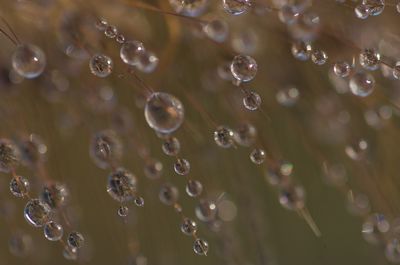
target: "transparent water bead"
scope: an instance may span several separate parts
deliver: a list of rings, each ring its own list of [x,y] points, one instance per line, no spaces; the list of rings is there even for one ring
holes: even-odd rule
[[[321,65],[325,64],[328,58],[326,52],[318,49],[312,51],[311,58],[314,64]]]
[[[190,170],[190,164],[188,160],[182,158],[178,158],[176,162],[174,164],[174,170],[177,174],[181,175],[185,175],[189,174]]]
[[[129,213],[129,208],[126,206],[121,206],[119,207],[117,212],[120,217],[127,217]]]
[[[291,47],[291,52],[292,54],[297,60],[304,61],[308,60],[310,58],[311,50],[312,50],[311,45],[308,44],[302,41],[296,41],[298,42],[294,42]]]
[[[208,5],[209,1],[210,0],[169,0],[169,3],[176,13],[182,14],[188,16],[195,17],[199,16],[204,13]]]
[[[361,160],[365,156],[368,149],[368,144],[366,140],[362,139],[359,140],[345,147],[345,152],[349,158],[350,158],[353,160]]]
[[[3,138],[1,139],[0,140],[0,171],[6,173],[10,172],[12,169],[18,165],[20,154],[18,149],[16,145],[10,140]]]
[[[199,181],[195,180],[188,180],[186,187],[186,192],[189,196],[193,197],[197,197],[202,193],[203,189],[203,185]]]
[[[242,55],[238,55],[236,56],[235,56],[232,62],[230,67],[232,74],[233,75],[235,79],[241,82],[248,82],[250,81],[256,76],[258,68],[257,61],[256,63],[255,59],[249,56]]]
[[[258,165],[262,164],[265,160],[266,156],[266,152],[263,149],[257,148],[250,153],[250,159],[253,163]]]
[[[383,11],[385,7],[385,0],[363,0],[362,3],[364,6],[368,7],[369,11],[369,15],[373,16],[377,16],[381,14]]]
[[[177,201],[179,196],[179,192],[177,188],[174,186],[170,184],[164,184],[161,188],[159,193],[159,197],[160,201],[166,205],[174,205]]]
[[[108,177],[107,191],[112,198],[117,201],[121,202],[125,202],[130,201],[134,199],[134,194],[136,190],[136,185],[137,181],[135,176],[133,174],[122,168],[119,168]]]
[[[26,196],[29,192],[30,188],[30,184],[28,180],[24,177],[20,176],[17,176],[13,177],[10,183],[10,190],[13,195],[17,197],[22,197]]]
[[[139,54],[145,50],[143,43],[138,41],[133,40],[131,41],[127,41],[123,43],[120,49],[120,57],[124,63],[134,66],[138,64],[139,60]]]
[[[53,221],[51,221],[45,225],[44,228],[44,234],[46,238],[47,239],[51,241],[57,241],[61,239],[64,231],[62,225],[59,224]]]
[[[234,134],[234,139],[236,143],[242,146],[246,146],[247,147],[251,145],[255,142],[257,135],[257,130],[252,124],[248,123],[242,123],[235,129]]]
[[[278,103],[286,107],[290,107],[294,105],[298,100],[300,96],[300,94],[299,90],[295,87],[285,87],[287,88],[280,89],[276,94],[276,99]]]
[[[196,233],[197,229],[197,225],[196,222],[188,218],[184,218],[184,219],[181,225],[181,231],[186,235],[191,236]]]
[[[74,261],[78,259],[78,249],[73,247],[67,246],[65,246],[63,250],[63,257],[67,260],[69,260]]]
[[[258,93],[251,91],[247,93],[243,99],[243,104],[247,110],[253,111],[258,110],[258,109],[260,106],[262,101],[260,96]]]
[[[231,147],[234,143],[233,139],[234,135],[234,132],[229,128],[225,126],[219,126],[214,133],[214,140],[218,146],[225,148],[227,148]]]
[[[180,100],[174,96],[170,94],[162,92],[154,92],[148,99],[146,103],[144,112],[146,120],[149,126],[157,132],[161,133],[165,133],[169,134],[177,130],[183,122],[184,118],[184,108]]]
[[[116,37],[118,33],[118,29],[115,26],[111,25],[107,25],[104,31],[105,36],[109,38],[114,38]]]
[[[67,239],[67,241],[68,245],[72,248],[79,248],[83,247],[85,240],[82,234],[78,232],[73,232],[71,233],[70,233]]]
[[[111,73],[113,69],[113,62],[111,58],[105,55],[101,54],[97,54],[93,56],[92,57],[89,62],[89,67],[92,74],[98,77],[104,78],[111,74]]]
[[[294,5],[289,4],[282,7],[281,7],[278,13],[279,18],[281,22],[286,24],[289,25],[294,24],[297,20],[300,14],[298,11],[298,7],[297,9]]]
[[[373,49],[365,49],[360,53],[359,58],[360,65],[364,68],[368,70],[373,71],[379,68],[380,58],[380,54],[376,51]]]
[[[400,61],[398,61],[393,68],[392,73],[394,78],[399,79],[400,79]]]
[[[63,206],[67,203],[69,196],[69,191],[65,184],[64,184],[57,182],[48,182],[43,188],[41,195],[41,199],[48,205],[52,208],[54,209],[59,208]]]
[[[153,52],[148,50],[143,50],[145,51],[140,52],[137,57],[138,62],[137,60],[136,68],[140,71],[144,73],[149,73],[153,72],[156,68],[158,64],[159,60],[157,56]]]
[[[388,232],[390,228],[390,225],[386,218],[383,214],[377,213],[368,217],[366,221],[363,223],[362,228],[362,235],[364,239],[368,242],[372,244],[376,244],[380,243],[383,239],[383,234]]]
[[[179,153],[180,149],[180,144],[179,140],[175,137],[169,137],[165,139],[164,140],[162,144],[162,149],[165,154],[169,156],[175,156]]]
[[[280,204],[284,207],[290,210],[300,209],[304,208],[305,204],[305,193],[304,189],[300,186],[294,186],[290,185],[290,186],[282,188],[280,192],[279,199]]]
[[[353,75],[350,79],[349,84],[350,89],[353,94],[360,97],[365,97],[371,94],[373,91],[375,87],[375,80],[374,78],[371,74],[363,72],[358,72]]]
[[[29,200],[24,209],[24,216],[28,223],[36,227],[41,227],[47,223],[51,212],[51,208],[45,203],[38,199],[33,199]]]
[[[197,218],[202,221],[205,222],[209,222],[215,219],[217,214],[217,209],[216,205],[213,201],[209,200],[201,200],[200,202],[195,209],[195,213]]]
[[[223,20],[219,19],[214,19],[209,22],[203,26],[203,31],[207,36],[207,37],[216,42],[221,43],[225,41],[227,37],[229,32],[229,28],[227,23]]]
[[[17,47],[12,56],[12,67],[17,73],[25,78],[30,79],[35,78],[42,74],[45,68],[46,64],[46,57],[43,51],[38,47],[34,45],[30,44],[22,44]]]
[[[195,240],[193,247],[194,252],[199,255],[207,255],[207,254],[209,247],[208,242],[202,239],[199,238]]]
[[[386,243],[385,250],[385,255],[388,260],[393,263],[400,263],[400,243],[398,238],[396,237],[391,239]]]
[[[246,12],[251,6],[252,5],[252,1],[250,0],[222,0],[224,10],[230,14],[235,15],[240,15]]]
[[[161,177],[163,169],[163,164],[159,161],[155,159],[149,159],[149,160],[145,162],[144,172],[147,178],[148,177],[150,179],[157,179]]]
[[[41,137],[35,134],[29,134],[21,139],[18,143],[18,147],[20,152],[21,159],[21,163],[26,166],[30,167],[34,167],[38,163],[44,159],[47,152],[47,147],[46,145],[41,138]]]
[[[350,64],[346,62],[342,61],[343,62],[337,62],[335,63],[333,68],[335,75],[337,75],[339,77],[345,77],[349,76],[350,73],[352,68]]]
[[[356,6],[354,10],[355,13],[357,18],[361,19],[365,19],[369,17],[370,13],[370,10],[368,6],[364,5],[361,4],[361,5]]]
[[[123,151],[122,148],[122,144],[116,133],[112,130],[104,130],[98,132],[92,136],[89,152],[92,159],[97,166],[104,169],[111,165],[109,163],[117,162],[121,159]]]

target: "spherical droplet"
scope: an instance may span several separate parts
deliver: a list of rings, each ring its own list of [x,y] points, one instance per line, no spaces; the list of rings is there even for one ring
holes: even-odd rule
[[[249,93],[248,91],[243,99],[243,103],[246,109],[252,111],[254,111],[258,109],[261,104],[261,100],[262,102],[260,95],[255,92],[251,91]]]
[[[38,199],[33,199],[29,200],[25,207],[24,212],[24,216],[28,223],[36,227],[41,227],[48,222],[51,209],[47,204]]]
[[[193,197],[197,197],[202,193],[203,189],[203,185],[199,181],[195,180],[188,180],[186,187],[186,192],[189,196]]]
[[[393,68],[393,77],[397,79],[400,79],[400,61],[398,61]]]
[[[183,122],[184,118],[184,108],[180,100],[172,95],[167,93],[160,92],[156,92],[151,95],[148,99],[145,108],[145,117],[148,125],[156,131],[162,133],[171,133],[177,130]]]
[[[105,36],[109,38],[114,38],[116,37],[118,33],[118,29],[115,26],[111,25],[107,25],[104,31]]]
[[[198,255],[207,255],[207,254],[209,247],[208,242],[202,239],[199,238],[195,240],[193,247],[194,252]]]
[[[190,164],[188,160],[182,158],[178,158],[174,165],[174,170],[177,174],[182,175],[187,175],[190,171]]]
[[[290,107],[294,105],[298,100],[300,96],[300,94],[299,90],[295,87],[285,87],[287,88],[280,89],[276,94],[276,99],[278,103],[286,107]]]
[[[292,44],[291,49],[292,55],[297,59],[301,61],[305,61],[309,59],[310,57],[311,49],[311,45],[308,44],[302,41],[297,41]]]
[[[234,133],[230,128],[223,126],[219,126],[215,132],[214,133],[214,140],[217,144],[219,146],[224,148],[228,148],[232,146],[234,142],[233,141]]]
[[[137,55],[137,62],[136,66],[138,70],[144,73],[149,73],[153,72],[156,68],[158,64],[159,59],[158,58],[154,53],[148,50],[144,50]]]
[[[266,157],[266,154],[264,150],[259,148],[255,148],[250,154],[250,158],[253,163],[258,164],[262,164],[264,161]]]
[[[143,207],[145,202],[143,197],[139,197],[141,196],[137,197],[134,199],[135,206],[136,205],[138,207]]]
[[[129,208],[126,206],[121,206],[119,207],[117,212],[120,217],[124,217],[128,216],[129,212]]]
[[[224,10],[230,14],[235,15],[240,15],[246,12],[251,6],[251,0],[223,0],[223,6]]]
[[[106,77],[111,74],[111,73],[113,69],[113,62],[111,58],[105,55],[99,54],[92,56],[89,63],[89,67],[92,74],[98,77],[102,77],[102,78]]]
[[[143,43],[134,40],[132,41],[127,41],[121,46],[120,51],[120,57],[124,63],[128,64],[133,66],[138,64],[139,58],[139,54],[145,50]]]
[[[46,183],[42,190],[41,197],[43,201],[44,202],[52,208],[54,209],[59,208],[63,206],[67,203],[69,195],[69,192],[65,184],[64,184],[57,182],[48,182],[50,183]]]
[[[369,9],[369,15],[374,16],[380,15],[383,11],[385,7],[385,0],[363,0],[362,3],[364,5],[368,7]]]
[[[355,13],[357,18],[361,19],[365,19],[369,17],[370,13],[370,10],[368,6],[364,5],[361,4],[361,5],[356,6],[354,10]]]
[[[247,147],[253,144],[254,143],[257,136],[257,131],[255,127],[249,123],[241,123],[236,129],[234,133],[234,138],[235,142],[242,146],[246,146]]]
[[[214,202],[209,200],[201,200],[200,202],[195,209],[195,212],[198,219],[204,222],[209,222],[215,219],[217,212],[217,208]]]
[[[278,15],[281,22],[286,24],[289,25],[290,25],[296,22],[300,14],[295,6],[293,5],[287,4],[289,5],[284,5],[284,6],[280,8]]]
[[[184,218],[184,219],[181,225],[181,231],[186,235],[191,236],[196,233],[197,229],[197,225],[196,222],[188,218]]]
[[[385,255],[388,260],[393,263],[400,263],[400,246],[399,239],[396,237],[391,239],[386,243],[385,250]]]
[[[179,195],[178,189],[176,187],[169,184],[164,184],[161,188],[159,194],[159,198],[161,202],[167,205],[172,205],[176,203],[178,199]]]
[[[83,247],[85,240],[82,234],[78,232],[75,231],[75,232],[70,233],[67,240],[68,245],[72,248],[79,248]]]
[[[345,152],[348,156],[350,158],[354,160],[360,160],[364,157],[366,153],[368,148],[368,143],[363,139],[361,139],[345,147]]]
[[[31,134],[27,136],[22,138],[18,143],[18,147],[20,152],[21,159],[21,163],[26,166],[31,167],[38,165],[36,164],[43,160],[47,151],[47,146],[39,136],[34,134]]]
[[[46,238],[47,239],[51,241],[57,241],[61,239],[64,231],[62,225],[59,224],[53,221],[51,221],[45,225],[44,228],[44,234]]]
[[[6,173],[10,172],[10,171],[18,165],[20,154],[18,149],[16,145],[11,141],[7,139],[2,138],[1,140],[0,138],[0,171]]]
[[[107,191],[112,198],[117,201],[122,202],[131,201],[134,197],[134,193],[136,190],[136,178],[133,174],[122,168],[119,168],[109,176],[108,180]]]
[[[180,149],[180,144],[179,140],[175,137],[168,137],[163,141],[162,145],[162,149],[165,154],[171,156],[175,156],[179,153]]]
[[[73,247],[67,246],[65,246],[63,252],[63,257],[67,260],[69,260],[74,261],[78,259],[78,249]]]
[[[147,160],[144,168],[144,172],[147,178],[148,177],[150,179],[156,179],[160,178],[162,174],[163,166],[161,162],[157,160],[153,159]]]
[[[122,34],[118,34],[116,37],[116,41],[121,44],[123,44],[125,41],[125,36]]]
[[[365,49],[360,53],[359,58],[360,65],[364,68],[371,71],[378,69],[380,61],[380,54],[376,51],[373,49]]]
[[[30,188],[30,184],[28,180],[24,177],[20,176],[17,176],[13,177],[10,183],[10,190],[13,195],[17,197],[22,197],[26,196],[29,192]]]
[[[12,66],[15,71],[20,75],[26,78],[30,79],[35,78],[42,74],[45,68],[46,64],[46,57],[43,51],[38,47],[34,45],[30,44],[24,44],[18,46],[14,52],[12,56]]]
[[[108,22],[107,21],[103,19],[99,19],[98,21],[97,19],[95,26],[98,30],[103,31],[105,30],[108,25]]]
[[[203,29],[204,33],[212,40],[216,42],[221,43],[225,41],[227,37],[229,32],[229,28],[227,23],[223,20],[218,19],[214,19],[204,25]]]
[[[230,67],[232,74],[234,78],[241,82],[247,82],[252,80],[256,75],[258,69],[257,62],[252,57],[243,55],[239,55],[235,56],[232,62]]]
[[[187,16],[196,17],[202,14],[203,14],[207,7],[209,2],[209,0],[169,0],[169,3],[176,13],[182,14]]]
[[[349,63],[343,61],[341,62],[337,62],[335,63],[333,68],[335,75],[337,75],[339,77],[345,77],[349,76],[350,73],[352,68]]]
[[[385,233],[389,231],[390,227],[390,225],[386,218],[383,214],[376,213],[368,217],[362,226],[362,235],[365,240],[369,243],[373,244],[377,244],[381,242],[384,238],[383,237],[383,233]]]
[[[296,186],[290,185],[290,186],[282,188],[280,192],[279,199],[280,204],[289,210],[300,209],[304,208],[305,204],[305,194],[304,189],[300,186]]]
[[[359,72],[354,74],[351,78],[349,82],[349,86],[352,93],[357,96],[361,97],[365,97],[369,95],[373,92],[375,85],[375,80],[374,78],[371,74],[363,72]]]
[[[104,169],[110,166],[110,163],[114,163],[119,161],[122,156],[122,145],[116,133],[112,130],[103,130],[93,135],[91,140],[89,152],[92,159],[97,166]]]
[[[321,65],[325,64],[328,58],[327,54],[323,51],[318,49],[312,51],[311,58],[314,64]]]

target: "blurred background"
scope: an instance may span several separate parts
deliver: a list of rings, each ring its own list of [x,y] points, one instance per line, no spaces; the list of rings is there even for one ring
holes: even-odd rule
[[[65,227],[63,244],[46,240],[42,228],[36,228],[27,223],[23,214],[27,199],[15,197],[8,191],[12,173],[1,173],[0,259],[2,264],[137,264],[199,264],[259,265],[272,264],[388,264],[400,262],[399,232],[400,182],[398,178],[399,134],[399,82],[393,73],[400,54],[400,16],[396,9],[396,1],[274,0],[235,1],[177,0],[128,0],[108,1],[26,0],[12,1],[0,0],[2,23],[0,27],[15,41],[7,22],[18,37],[17,46],[4,35],[0,40],[0,137],[10,139],[20,148],[24,139],[39,139],[34,150],[40,157],[34,167],[22,162],[15,168],[16,173],[27,178],[31,184],[30,197],[41,197],[44,184],[51,180],[68,186],[68,204],[54,211],[53,216]],[[181,147],[179,155],[190,161],[190,178],[200,181],[205,189],[199,198],[192,198],[185,193],[187,178],[174,173],[175,158],[164,155],[161,145],[165,139],[149,127],[143,115],[149,88],[175,95],[182,103],[186,112],[183,123],[173,135],[179,139]],[[93,135],[105,129],[112,129],[121,141],[123,154],[117,163],[137,176],[137,190],[146,202],[141,208],[128,201],[129,213],[125,218],[117,215],[120,204],[107,194],[107,180],[112,170],[97,167],[90,154]],[[180,232],[181,217],[173,208],[160,202],[159,191],[164,182],[177,186],[184,215],[196,221],[200,238],[207,240],[209,247],[206,257],[193,252],[193,239]],[[157,59],[155,68],[147,72],[124,63],[120,56],[121,46],[113,28],[101,28],[105,21],[127,40],[139,40]],[[47,58],[43,72],[35,78],[23,78],[14,66],[15,52],[21,43],[39,46]],[[250,146],[235,143],[229,149],[216,145],[214,133],[218,126],[228,126],[236,136],[247,123],[258,132],[250,137]],[[232,59],[239,54],[252,56],[258,64],[257,76],[251,81],[238,84],[231,72]],[[304,188],[304,197],[287,193],[288,187],[269,184],[281,161],[289,162],[291,185]],[[374,87],[365,98],[352,92],[349,83],[354,73],[361,72],[374,76]],[[91,71],[89,63],[95,54],[106,55],[114,61],[110,75],[103,79]],[[62,254],[68,234],[77,230],[84,236],[85,244],[71,261]],[[364,49],[373,49],[381,56],[376,71],[367,71],[358,58]],[[212,221],[202,222],[196,215],[196,207],[203,201],[215,203]],[[253,112],[242,104],[249,91],[257,93],[263,101]],[[339,78],[332,70],[335,62],[348,61],[351,75]],[[248,157],[256,147],[265,150],[267,160],[259,166]],[[145,177],[154,160],[163,165],[158,179]],[[327,53],[327,60],[322,63],[309,55],[318,48]],[[300,60],[293,46],[300,42],[305,45],[305,60]],[[288,198],[294,209],[286,209],[282,198]],[[362,7],[368,8],[366,19],[359,19]],[[246,11],[232,16],[233,6]],[[313,222],[322,234],[317,235]]]

